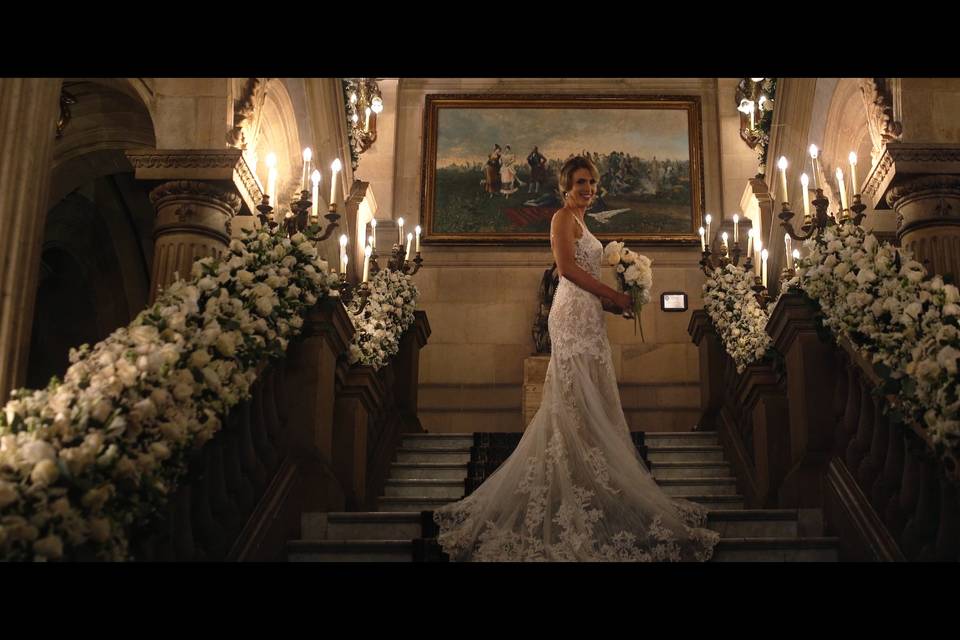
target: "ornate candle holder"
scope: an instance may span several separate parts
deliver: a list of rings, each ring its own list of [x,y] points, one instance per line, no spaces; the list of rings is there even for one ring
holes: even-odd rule
[[[413,260],[407,260],[405,256],[405,251],[402,244],[395,243],[392,247],[387,263],[387,269],[400,272],[411,276],[418,272],[423,262],[421,252],[417,251]],[[369,270],[371,276],[381,270],[381,268],[377,260],[378,256],[375,249],[373,249],[370,257]]]
[[[706,245],[702,253],[702,257],[700,263],[701,267],[705,274],[709,275],[712,271],[724,268],[730,264],[738,265],[743,252],[740,246],[739,242],[734,242],[731,248],[721,243],[721,251],[715,254],[710,250],[710,244]],[[752,269],[751,257],[748,256],[744,264],[745,269]]]
[[[799,234],[793,227],[792,219],[795,215],[790,209],[790,205],[787,201],[782,204],[782,209],[778,216],[781,220],[781,225],[789,236],[795,240],[803,241],[822,234],[829,227],[841,223],[852,222],[858,227],[863,219],[866,206],[862,203],[861,194],[853,195],[854,203],[849,209],[843,209],[836,215],[828,214],[829,201],[824,195],[823,190],[819,188],[815,191],[816,197],[811,202],[816,210],[813,216],[803,218]]]

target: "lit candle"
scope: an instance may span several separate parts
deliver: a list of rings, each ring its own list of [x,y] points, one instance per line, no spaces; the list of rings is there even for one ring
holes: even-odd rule
[[[836,170],[836,175],[841,203],[841,210],[847,210],[847,200],[844,183],[842,169],[838,167]]]
[[[309,186],[309,182],[311,175],[310,167],[312,158],[312,150],[308,147],[303,150],[303,161],[302,190],[307,190]]]
[[[786,169],[788,165],[787,159],[783,156],[781,156],[778,162],[778,166],[781,172],[782,184],[783,191],[782,194],[782,202],[789,202],[788,197],[787,184]]]
[[[858,192],[859,186],[857,180],[856,174],[857,156],[855,152],[851,151],[848,157],[851,170],[851,196],[856,195]]]
[[[340,159],[336,158],[331,165],[332,176],[331,181],[331,187],[330,204],[334,204],[336,200],[337,173],[341,170],[342,166]]]
[[[792,240],[789,234],[785,234],[784,237],[785,246],[787,258],[788,267],[793,269],[792,258]]]
[[[420,253],[420,243],[421,229],[420,225],[415,226],[416,242],[416,253]]]
[[[411,249],[413,237],[413,233],[408,233],[407,236],[406,257],[404,258],[407,260],[411,260]]]
[[[339,239],[341,258],[341,273],[346,273],[346,249],[348,238],[346,234],[342,234]]]
[[[399,238],[398,242],[402,247],[403,237],[403,230],[404,220],[401,216],[399,219],[398,217],[398,222]]]
[[[346,253],[342,253],[344,254],[341,254],[341,273],[345,274],[346,272],[347,265],[348,261],[348,256]]]
[[[318,217],[319,187],[322,175],[318,170],[314,170],[311,175],[312,187],[312,217],[317,220]]]
[[[796,266],[797,262],[800,258],[800,253],[798,249],[794,249],[792,253],[792,254],[794,261],[794,267]]]
[[[755,106],[753,101],[749,101],[748,110],[750,121],[750,130],[754,129],[755,125]]]
[[[739,238],[738,233],[739,215],[734,213],[733,220],[734,225],[733,228],[733,240],[734,244],[737,244]]]
[[[711,236],[710,229],[712,220],[712,216],[708,213],[705,217],[706,227],[706,236],[708,244],[711,242]]]
[[[377,224],[376,218],[370,220],[371,232],[371,237],[370,241],[371,247],[375,248],[375,236]]]
[[[701,248],[702,252],[705,251],[706,247],[705,242],[705,230],[703,226],[702,226],[700,227],[699,228],[699,233],[701,244]]]
[[[762,284],[765,288],[767,285],[767,268],[768,252],[765,248],[761,251],[762,267]]]
[[[764,255],[762,254],[766,251],[762,249],[763,244],[760,238],[755,235],[754,241],[755,240],[754,254],[755,258],[757,254]],[[760,272],[761,266],[760,261],[757,261],[755,264],[756,275],[760,276],[761,270]]]
[[[364,258],[363,278],[362,282],[367,282],[369,273],[369,261],[371,256],[372,250],[371,246],[367,245],[364,250],[365,260]]]
[[[365,110],[365,118],[364,131],[369,131],[369,124],[370,120],[371,110],[368,106]]]
[[[809,203],[809,190],[808,192],[809,178],[804,172],[800,178],[802,186],[804,214],[804,223],[810,218]]]
[[[814,178],[815,189],[819,189],[819,180],[818,173],[819,175],[818,164],[818,149],[815,144],[811,144],[809,148],[809,152],[812,162],[812,167]]]
[[[273,200],[274,207],[276,207],[277,202],[276,193],[276,187],[277,173],[276,169],[277,159],[275,153],[271,152],[266,156],[266,164],[268,168],[268,194]]]
[[[753,254],[753,245],[754,237],[755,233],[752,227],[748,231],[748,238],[747,257],[751,257]]]
[[[724,230],[721,234],[722,245],[721,246],[723,252],[726,253],[727,251],[728,234]]]

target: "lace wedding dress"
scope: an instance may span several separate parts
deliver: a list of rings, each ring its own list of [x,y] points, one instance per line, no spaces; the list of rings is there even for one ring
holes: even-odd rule
[[[434,519],[440,528],[439,543],[453,561],[708,561],[720,535],[701,527],[707,516],[703,507],[667,496],[658,486],[637,453],[624,419],[600,299],[562,277],[548,319],[552,348],[541,405],[512,455],[470,496],[435,510]],[[582,224],[583,234],[574,244],[577,265],[599,279],[602,245]]]

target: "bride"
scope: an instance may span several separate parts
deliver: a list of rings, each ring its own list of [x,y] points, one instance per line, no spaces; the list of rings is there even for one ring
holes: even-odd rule
[[[619,313],[630,305],[630,297],[600,282],[601,244],[585,227],[584,214],[596,192],[600,174],[590,160],[577,155],[564,164],[558,177],[565,204],[551,219],[551,246],[561,277],[548,320],[552,349],[540,407],[512,455],[470,496],[435,510],[434,519],[440,528],[439,543],[453,561],[707,561],[719,539],[719,534],[700,527],[707,517],[704,507],[669,497],[660,489],[638,455],[623,414],[602,310]]]

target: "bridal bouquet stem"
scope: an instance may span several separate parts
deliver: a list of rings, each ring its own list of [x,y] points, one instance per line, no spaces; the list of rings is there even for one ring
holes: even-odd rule
[[[650,301],[652,284],[652,261],[647,257],[628,249],[623,242],[611,241],[604,249],[604,259],[607,264],[615,268],[615,272],[620,291],[630,295],[632,303],[631,310],[635,325],[635,334],[639,328],[641,339],[645,341],[640,320],[641,307]]]

